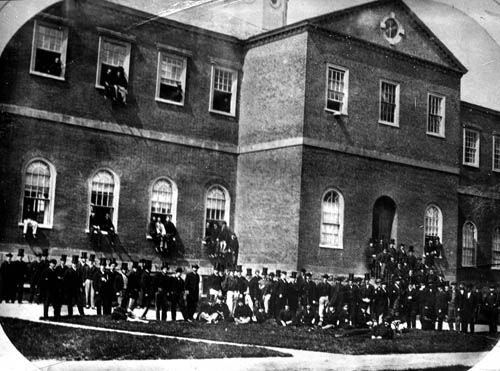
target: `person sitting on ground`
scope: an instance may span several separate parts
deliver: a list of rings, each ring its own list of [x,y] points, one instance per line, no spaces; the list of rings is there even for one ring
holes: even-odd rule
[[[335,307],[333,306],[328,306],[326,310],[325,311],[324,318],[322,324],[320,325],[323,330],[325,330],[336,327],[338,322],[338,318]]]
[[[218,295],[215,304],[212,306],[211,323],[217,323],[223,321],[227,321],[230,317],[230,311],[227,305],[224,301],[224,297],[222,295]]]
[[[290,306],[287,304],[285,304],[284,309],[283,309],[279,312],[278,319],[278,323],[285,327],[294,325],[295,324],[295,320],[293,312],[290,310]]]
[[[26,238],[28,227],[31,227],[32,233],[33,238],[36,239],[36,235],[38,226],[38,222],[36,221],[37,213],[32,209],[32,205],[28,204],[26,208],[26,210],[24,214],[23,225],[23,237]]]
[[[392,327],[392,318],[389,316],[385,316],[382,323],[378,325],[375,324],[372,328],[371,335],[372,333],[371,338],[374,339],[393,339],[394,337],[394,331]]]
[[[253,315],[252,311],[249,306],[245,304],[244,299],[238,299],[236,308],[235,309],[233,317],[236,324],[247,324],[251,322],[252,320]]]
[[[149,321],[141,318],[136,317],[131,310],[125,308],[120,306],[114,308],[110,318],[113,320],[124,320],[128,321],[145,323],[149,323]]]
[[[260,324],[265,323],[268,319],[268,317],[265,311],[264,307],[260,306],[254,316],[253,321],[256,323]]]
[[[212,306],[213,308],[213,303],[209,300],[203,297],[200,301],[199,306],[199,310],[196,316],[197,320],[201,322],[212,323],[211,319],[211,315],[213,311]]]
[[[306,304],[305,308],[304,308],[297,313],[297,321],[299,325],[301,325],[311,327],[316,326],[319,320],[318,314],[314,311],[311,305],[312,304]]]

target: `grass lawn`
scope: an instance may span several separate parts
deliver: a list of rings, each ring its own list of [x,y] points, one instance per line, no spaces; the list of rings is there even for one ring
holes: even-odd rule
[[[227,345],[207,344],[171,339],[165,339],[91,330],[69,328],[55,325],[8,318],[0,318],[0,322],[7,335],[16,348],[29,360],[51,359],[62,360],[122,360],[133,359],[137,360],[148,359],[193,359],[216,358],[249,357],[273,357],[290,355],[283,353],[256,347],[242,347]]]
[[[309,331],[305,328],[285,328],[270,324],[262,324],[236,325],[232,323],[221,323],[214,325],[194,322],[190,324],[182,321],[174,322],[159,322],[141,323],[110,320],[110,316],[87,316],[68,319],[64,318],[62,321],[87,325],[184,337],[207,339],[240,343],[335,353],[350,354],[430,353],[441,352],[467,352],[488,351],[494,347],[499,337],[493,338],[485,334],[465,334],[446,331],[442,332],[411,330],[392,340],[372,340],[368,334],[348,337],[336,337],[334,332],[327,330],[315,330]]]
[[[447,366],[447,367],[427,368],[415,370],[416,369],[401,370],[397,370],[400,371],[465,371],[470,369],[470,367],[466,366]],[[396,371],[394,370],[383,370],[386,371]]]

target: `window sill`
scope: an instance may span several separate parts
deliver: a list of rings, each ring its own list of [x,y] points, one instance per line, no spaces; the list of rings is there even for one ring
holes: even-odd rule
[[[36,228],[40,229],[51,230],[53,229],[53,226],[51,225],[42,224],[38,224],[38,227]],[[24,227],[24,223],[23,222],[19,222],[18,225],[20,227]]]
[[[399,128],[399,123],[392,123],[380,120],[377,122],[382,125],[398,128]]]
[[[29,73],[33,75],[47,78],[59,81],[66,81],[64,77],[60,77],[53,75],[40,72],[32,70]]]
[[[161,103],[173,105],[178,106],[184,106],[184,102],[178,102],[164,99],[157,97],[155,97],[155,101]]]
[[[336,246],[320,244],[319,247],[322,248],[328,249],[343,250],[343,247],[341,246]]]
[[[101,234],[104,235],[108,235],[108,232],[106,231],[101,231]],[[85,233],[89,234],[90,232],[90,230],[89,229],[85,229]],[[119,234],[117,233],[115,232],[115,234]]]
[[[500,266],[491,266],[491,270],[500,270]]]
[[[468,163],[464,163],[461,165],[474,168],[479,168],[479,167],[478,163],[476,166],[476,164]]]
[[[461,268],[475,268],[478,266],[474,265],[462,265]]]
[[[222,111],[214,110],[213,109],[209,109],[209,112],[212,113],[216,114],[230,117],[234,117],[236,116],[235,113],[230,113]]]
[[[440,134],[430,132],[426,132],[427,135],[433,137],[440,139],[445,139],[445,136]]]
[[[325,108],[325,112],[327,112],[333,114],[335,116],[348,116],[347,112],[336,111],[331,109]]]
[[[492,168],[492,171],[496,173],[500,173],[500,169],[498,169]]]

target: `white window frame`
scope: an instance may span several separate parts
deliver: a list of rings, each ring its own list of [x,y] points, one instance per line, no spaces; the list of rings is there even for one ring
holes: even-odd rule
[[[186,85],[187,63],[187,57],[166,51],[162,50],[158,50],[158,55],[157,78],[155,99],[156,101],[166,103],[180,106],[184,106],[185,102],[186,90]],[[183,92],[182,96],[182,100],[179,102],[172,100],[165,99],[160,97],[161,81],[162,77],[161,74],[162,56],[166,56],[172,58],[182,61],[183,65],[183,71],[181,74],[180,80],[182,87]]]
[[[223,220],[224,221],[226,222],[228,227],[230,224],[230,206],[231,202],[229,193],[227,189],[223,186],[221,184],[217,183],[212,185],[208,187],[204,195],[204,216],[203,233],[204,235],[206,230],[207,216],[207,209],[208,205],[207,201],[209,192],[214,188],[219,188],[223,191],[225,198],[225,208],[224,212],[225,216]],[[221,227],[220,225],[219,228]]]
[[[468,220],[463,224],[462,229],[462,245],[461,250],[462,248],[461,255],[462,253],[461,262],[461,266],[464,267],[476,267],[477,265],[477,250],[478,232],[477,227],[472,221]],[[465,228],[467,224],[471,224],[474,228],[473,243],[473,263],[471,264],[464,264],[464,242]]]
[[[442,243],[443,227],[443,214],[440,208],[435,204],[430,204],[425,208],[424,215],[424,242],[426,236],[432,236],[427,234],[426,235],[426,230],[427,222],[426,224],[427,217],[427,213],[429,209],[434,208],[438,211],[437,235],[435,236],[440,237],[439,238]]]
[[[320,233],[319,237],[320,245],[319,243],[320,248],[339,249],[343,249],[343,240],[344,218],[344,198],[342,194],[338,189],[334,188],[328,188],[322,195],[320,202],[322,203],[320,208],[321,214],[321,222],[319,231]],[[339,202],[339,233],[338,237],[339,245],[332,245],[323,243],[322,237],[322,233],[324,221],[324,214],[323,210],[324,202],[325,197],[332,192],[337,194]]]
[[[236,109],[238,86],[238,71],[235,69],[215,64],[211,64],[211,80],[210,91],[209,108],[209,112],[215,113],[228,116],[235,117],[236,115]],[[221,71],[230,72],[232,75],[231,98],[231,107],[230,112],[221,111],[211,108],[213,107],[213,103],[215,87],[215,73],[216,69]]]
[[[381,124],[390,126],[395,127],[399,127],[400,109],[400,84],[397,82],[385,79],[381,79],[379,85],[379,118],[378,122]],[[381,118],[382,114],[382,87],[383,83],[395,86],[395,101],[394,118],[394,122],[386,121]]]
[[[164,180],[170,183],[172,191],[171,202],[172,202],[171,207],[171,220],[176,226],[177,207],[178,193],[178,189],[176,183],[172,181],[173,180],[166,176],[162,176],[155,179],[151,184],[149,188],[149,222],[151,219],[153,200],[153,188],[157,182]]]
[[[446,97],[442,95],[434,93],[427,93],[427,110],[426,131],[427,135],[443,138],[445,137],[446,110]],[[429,131],[430,115],[430,98],[433,97],[440,99],[440,106],[442,117],[439,128],[439,133]]]
[[[492,170],[495,172],[500,172],[500,136],[498,135],[493,135],[492,146]],[[498,150],[498,166],[495,166],[495,152],[497,148]]]
[[[326,67],[325,88],[325,111],[330,112],[341,115],[348,115],[349,79],[349,70],[345,68],[331,63],[327,63]],[[342,108],[340,111],[328,108],[329,94],[329,70],[335,70],[340,71],[344,73],[343,81],[344,85],[344,88],[342,104]]]
[[[129,74],[130,67],[131,43],[129,42],[118,39],[105,36],[100,36],[99,39],[98,54],[96,70],[96,78],[95,87],[99,89],[105,89],[100,83],[101,75],[101,66],[103,57],[102,52],[104,43],[107,42],[120,45],[126,48],[126,52],[123,64],[124,73],[126,78],[130,83],[130,72]]]
[[[67,27],[52,23],[38,20],[34,20],[34,24],[31,55],[30,66],[30,74],[41,76],[61,81],[65,81],[66,63],[67,55],[68,33],[68,29]],[[63,34],[61,53],[61,76],[57,76],[35,70],[35,66],[37,49],[37,41],[39,29],[39,26],[44,26],[50,28],[56,28],[64,33]]]
[[[463,165],[474,167],[479,167],[480,159],[480,133],[479,131],[468,128],[464,128],[463,133]],[[467,132],[471,132],[476,134],[477,135],[476,140],[476,150],[475,155],[474,162],[466,162],[466,134]]]
[[[493,230],[492,239],[492,254],[491,263],[492,261],[491,269],[498,270],[500,270],[500,258],[499,261],[495,262],[494,255],[497,251],[500,255],[500,226],[496,226]],[[497,243],[497,247],[496,249],[495,243]]]
[[[91,207],[92,187],[92,182],[94,178],[99,172],[104,171],[110,172],[114,179],[114,186],[115,184],[113,195],[113,211],[112,220],[116,233],[118,233],[118,214],[120,191],[120,179],[118,175],[111,169],[106,167],[104,168],[100,168],[94,171],[91,175],[88,181],[88,200],[87,204],[88,206],[88,210],[86,222],[86,232],[89,233],[90,211]]]
[[[26,181],[26,173],[29,166],[31,164],[34,162],[42,162],[48,166],[50,174],[50,177],[48,210],[45,218],[44,223],[38,224],[38,228],[47,229],[52,229],[53,227],[54,206],[55,202],[55,195],[56,179],[57,175],[56,170],[54,166],[51,162],[44,158],[36,157],[27,162],[23,167],[22,180],[22,186],[20,202],[20,211],[21,209],[19,224],[18,222],[19,227],[24,225],[23,221],[24,201],[25,196],[24,196]]]

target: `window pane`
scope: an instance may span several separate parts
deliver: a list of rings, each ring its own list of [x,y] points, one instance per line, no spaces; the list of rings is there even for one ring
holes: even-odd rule
[[[170,182],[165,179],[161,179],[156,182],[153,187],[152,192],[152,199],[151,214],[153,215],[162,217],[162,221],[167,215],[172,217],[172,186]]]
[[[443,98],[431,95],[429,95],[428,108],[428,132],[432,133],[441,134],[441,124],[443,116],[442,113],[442,106]]]
[[[206,205],[206,222],[218,222],[220,226],[220,222],[225,221],[226,199],[224,190],[221,187],[217,186],[210,189],[207,195]]]
[[[396,102],[397,98],[396,93],[397,95],[397,85],[391,84],[386,82],[382,82],[381,85],[380,120],[391,123],[395,123]]]
[[[477,149],[478,133],[470,130],[465,130],[464,147],[464,162],[467,164],[477,164]]]
[[[215,110],[224,112],[231,113],[232,103],[232,95],[233,73],[230,71],[223,70],[215,68],[214,71],[214,79],[212,108]]]
[[[429,206],[426,211],[424,221],[424,230],[425,236],[440,237],[440,232],[439,230],[441,214],[438,208],[434,206]]]
[[[475,249],[477,238],[477,234],[476,227],[470,222],[466,222],[463,228],[462,251],[462,266],[475,266]]]
[[[321,236],[320,244],[328,246],[340,246],[340,219],[341,213],[339,196],[335,191],[330,191],[324,196],[322,204],[322,213]]]
[[[494,137],[493,140],[494,147],[493,150],[493,169],[498,170],[500,170],[500,137]]]
[[[27,168],[25,176],[23,211],[23,219],[29,218],[34,219],[41,224],[48,220],[50,185],[50,170],[48,165],[41,161],[33,161]]]
[[[113,175],[107,171],[99,171],[94,177],[92,181],[91,190],[91,204],[94,206],[100,206],[109,208],[113,208],[113,199],[114,187],[115,185]]]
[[[328,83],[327,98],[327,108],[336,111],[342,111],[343,107],[344,98],[345,90],[345,71],[344,71],[330,67],[328,69],[328,78],[327,85]]]

